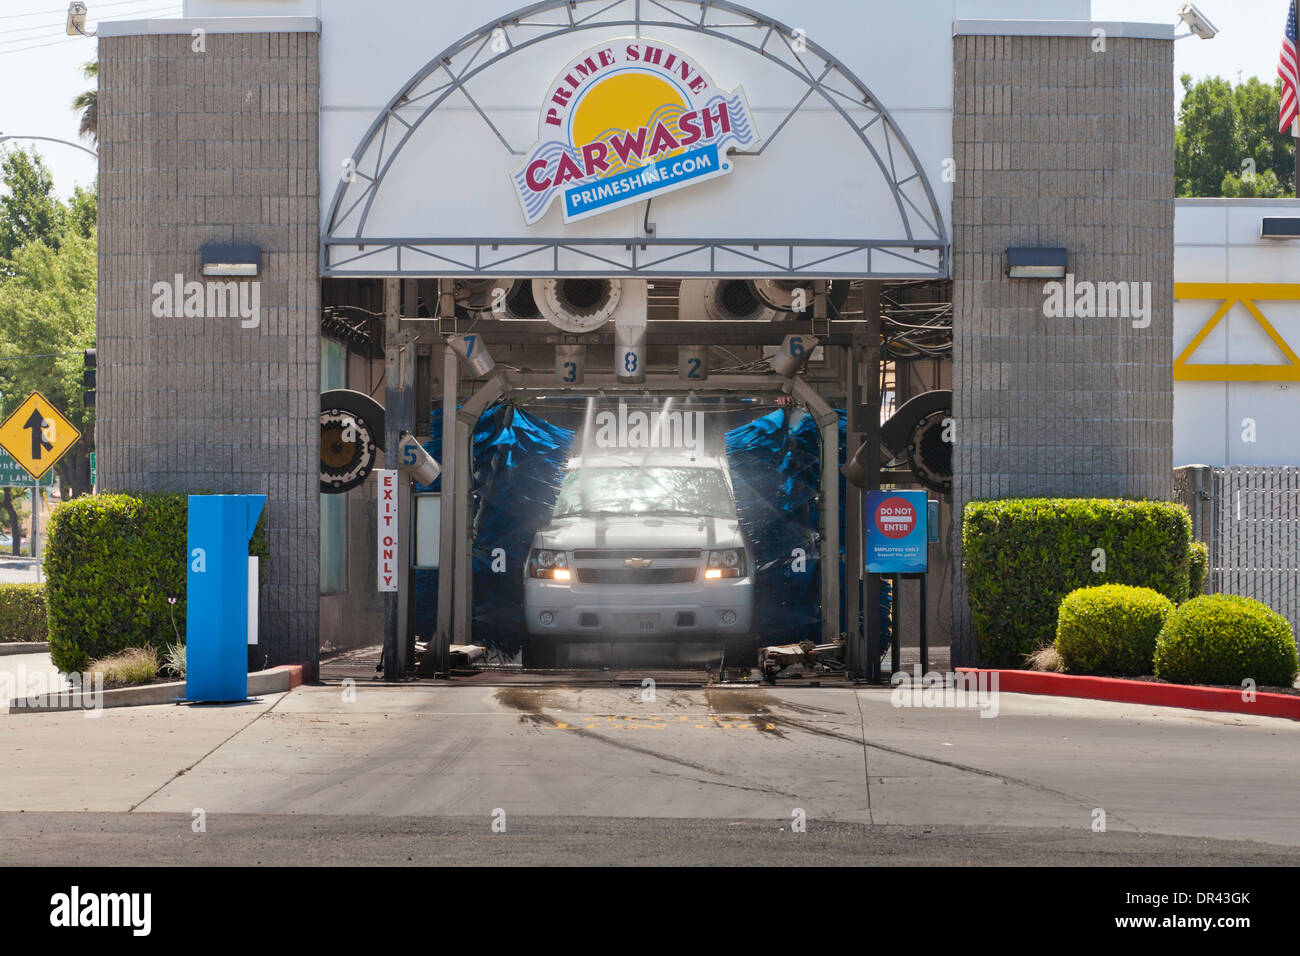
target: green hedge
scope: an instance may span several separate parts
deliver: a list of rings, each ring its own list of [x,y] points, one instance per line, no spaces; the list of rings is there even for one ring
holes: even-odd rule
[[[1189,572],[1189,597],[1195,597],[1203,594],[1208,576],[1208,547],[1203,543],[1195,540],[1191,545],[1191,562]]]
[[[1152,589],[1122,585],[1103,585],[1072,590],[1059,606],[1055,645],[1067,672],[1076,673],[1114,673],[1130,675],[1151,674],[1157,637],[1168,615],[1175,607],[1172,601]]]
[[[47,638],[47,616],[44,585],[35,583],[0,584],[0,643],[11,642],[45,642]]]
[[[92,660],[129,647],[149,646],[161,651],[176,640],[172,617],[183,641],[185,633],[186,590],[187,496],[183,494],[108,494],[77,498],[58,507],[51,516],[43,565],[47,583],[50,652],[56,666],[65,671],[80,671]],[[266,559],[265,512],[254,535],[250,552]],[[178,599],[169,610],[169,597]]]
[[[1177,683],[1241,684],[1245,679],[1253,679],[1257,686],[1292,686],[1298,673],[1297,646],[1290,623],[1283,617],[1258,601],[1237,595],[1216,594],[1196,597],[1177,608],[1168,618],[1158,638],[1154,658],[1156,676]]]
[[[981,661],[991,664],[1020,664],[1026,655],[1054,641],[1059,602],[1077,588],[1113,583],[1152,588],[1178,604],[1188,596],[1191,561],[1191,522],[1186,508],[1170,502],[1111,499],[1029,499],[973,500],[965,506],[962,529],[963,561],[976,640]],[[1093,571],[1097,548],[1105,551],[1105,571]]]

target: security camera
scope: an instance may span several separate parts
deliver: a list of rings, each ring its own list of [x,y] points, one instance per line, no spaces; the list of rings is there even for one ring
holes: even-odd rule
[[[1189,2],[1185,2],[1180,5],[1177,12],[1178,18],[1197,36],[1202,39],[1210,39],[1216,36],[1219,31],[1195,5]]]
[[[94,33],[86,33],[85,28],[87,13],[87,5],[83,2],[77,2],[73,1],[69,6],[67,15],[66,32],[67,36],[92,36]]]

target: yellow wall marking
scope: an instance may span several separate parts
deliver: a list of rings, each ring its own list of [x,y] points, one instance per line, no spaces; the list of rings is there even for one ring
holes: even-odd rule
[[[1175,300],[1200,300],[1217,301],[1221,304],[1173,363],[1173,373],[1175,381],[1300,381],[1300,358],[1265,317],[1256,304],[1256,300],[1273,301],[1300,301],[1300,284],[1264,283],[1174,283]],[[1237,302],[1242,304],[1287,359],[1287,364],[1189,364],[1188,360]]]

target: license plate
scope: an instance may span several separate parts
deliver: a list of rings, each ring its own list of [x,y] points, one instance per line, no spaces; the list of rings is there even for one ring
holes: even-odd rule
[[[620,613],[615,615],[615,623],[620,630],[636,632],[643,632],[652,631],[657,628],[659,616],[657,613]]]

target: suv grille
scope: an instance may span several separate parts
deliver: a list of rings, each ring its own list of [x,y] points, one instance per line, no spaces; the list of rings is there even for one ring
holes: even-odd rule
[[[699,561],[699,551],[677,550],[610,551],[595,549],[573,551],[573,557],[578,561],[625,561],[629,558],[683,558],[689,561]]]
[[[615,550],[586,549],[573,551],[575,560],[621,560],[642,558],[653,559],[687,559],[698,560],[702,553],[698,550]]]
[[[577,568],[578,581],[587,584],[628,585],[659,585],[692,583],[695,579],[698,570],[693,567],[671,567],[667,568]]]

